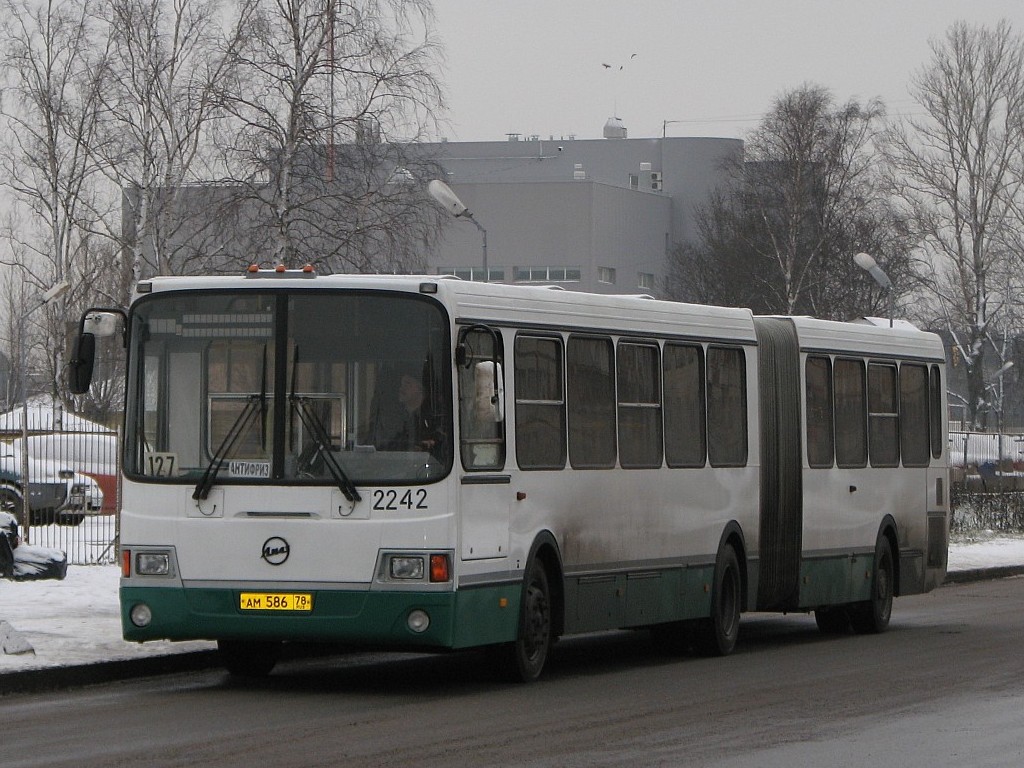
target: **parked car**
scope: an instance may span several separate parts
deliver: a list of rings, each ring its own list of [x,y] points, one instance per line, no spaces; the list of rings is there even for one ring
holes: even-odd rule
[[[29,457],[29,496],[30,524],[35,525],[55,523],[66,525],[79,525],[92,506],[90,501],[98,493],[102,507],[102,492],[92,487],[97,483],[90,478],[58,465],[53,462]],[[0,445],[0,511],[15,515],[19,514],[22,504],[22,458],[17,449],[10,445]]]

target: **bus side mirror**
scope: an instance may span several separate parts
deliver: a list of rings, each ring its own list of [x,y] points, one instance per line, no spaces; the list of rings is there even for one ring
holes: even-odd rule
[[[474,370],[474,409],[477,420],[481,423],[499,423],[504,421],[504,396],[501,364],[489,361],[476,363]]]
[[[95,334],[87,332],[79,333],[75,341],[68,370],[68,382],[69,390],[74,394],[78,395],[87,393],[90,387],[95,359]]]

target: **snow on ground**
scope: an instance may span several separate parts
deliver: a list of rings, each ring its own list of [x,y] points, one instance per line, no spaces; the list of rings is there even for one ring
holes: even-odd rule
[[[119,567],[110,565],[94,566],[77,566],[71,565],[64,581],[51,580],[20,582],[0,580],[0,622],[6,621],[34,648],[35,653],[15,655],[0,653],[0,673],[55,666],[84,664],[215,648],[214,643],[201,641],[175,643],[156,641],[143,644],[127,643],[121,639],[118,600]],[[949,553],[949,572],[991,567],[1024,565],[1024,537],[1005,537],[999,536],[952,544]]]

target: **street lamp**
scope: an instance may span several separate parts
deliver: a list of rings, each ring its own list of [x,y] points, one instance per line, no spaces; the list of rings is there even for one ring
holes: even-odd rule
[[[22,400],[22,409],[21,478],[22,482],[21,487],[22,502],[21,507],[21,524],[24,540],[29,541],[30,502],[29,483],[28,434],[28,407],[27,350],[25,324],[28,317],[40,308],[51,304],[63,295],[71,287],[67,281],[61,281],[36,297],[34,303],[20,315],[18,329],[20,344],[20,377]]]
[[[428,192],[432,198],[456,218],[463,218],[468,220],[482,233],[482,261],[484,282],[489,282],[487,247],[487,230],[477,222],[471,213],[454,192],[445,182],[436,179],[430,181],[428,185]]]
[[[874,258],[867,253],[861,252],[854,255],[853,259],[857,266],[868,272],[878,285],[884,290],[888,291],[889,297],[889,327],[893,328],[894,304],[894,286],[890,279],[886,274],[877,264]]]

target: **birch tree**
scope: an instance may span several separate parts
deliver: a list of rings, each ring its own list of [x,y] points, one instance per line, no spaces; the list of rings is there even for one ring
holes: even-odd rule
[[[895,220],[885,198],[872,149],[884,111],[880,102],[835,104],[830,91],[817,85],[806,85],[781,95],[746,143],[745,152],[725,169],[730,186],[717,194],[698,216],[699,243],[678,250],[673,268],[675,295],[713,303],[747,306],[761,313],[812,314],[822,317],[846,319],[853,315],[886,312],[889,297],[879,292],[855,267],[851,257],[860,250],[872,253],[897,283],[905,286],[899,222]]]
[[[245,21],[222,96],[232,117],[222,135],[223,163],[236,190],[233,222],[246,237],[236,249],[247,258],[291,265],[313,264],[325,271],[406,271],[436,229],[439,217],[424,195],[426,177],[420,181],[430,163],[406,150],[432,122],[444,99],[433,69],[439,52],[432,37],[430,5],[423,0],[243,0],[240,15]]]
[[[925,114],[889,127],[887,145],[893,173],[892,182],[911,217],[920,255],[918,266],[937,318],[951,334],[966,370],[966,392],[963,398],[969,423],[979,428],[987,406],[986,355],[1009,330],[1020,303],[1022,270],[1019,233],[1024,153],[1024,41],[1005,21],[990,29],[961,22],[952,26],[943,38],[931,41],[932,58],[915,76],[909,90]]]

